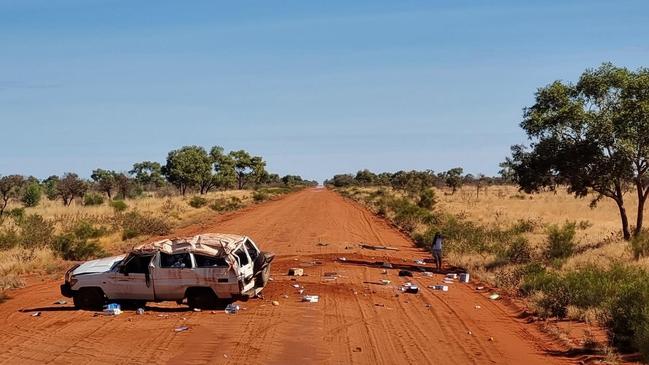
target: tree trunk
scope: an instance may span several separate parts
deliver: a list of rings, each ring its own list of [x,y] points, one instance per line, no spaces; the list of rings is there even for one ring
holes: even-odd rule
[[[636,227],[634,233],[635,236],[639,235],[642,231],[643,226],[643,222],[644,208],[646,200],[648,196],[649,190],[645,191],[641,185],[637,185],[638,201],[637,210]]]
[[[619,209],[622,225],[622,229],[624,240],[630,240],[631,236],[630,232],[628,219],[625,207],[624,206],[623,201],[620,201],[616,200]]]

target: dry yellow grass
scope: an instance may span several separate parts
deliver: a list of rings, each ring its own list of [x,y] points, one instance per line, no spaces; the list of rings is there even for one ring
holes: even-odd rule
[[[577,240],[581,246],[597,244],[606,241],[600,247],[587,250],[570,258],[563,268],[567,270],[586,264],[593,264],[604,266],[616,261],[633,261],[627,242],[620,239],[621,225],[617,207],[611,199],[602,199],[594,209],[589,207],[592,198],[588,197],[581,199],[575,198],[564,190],[534,194],[521,193],[515,186],[493,186],[477,195],[475,187],[465,187],[452,195],[444,190],[437,190],[438,209],[455,214],[464,214],[468,219],[485,224],[500,224],[504,226],[510,225],[520,219],[535,221],[539,227],[527,237],[536,245],[543,245],[545,238],[547,225],[562,224],[567,221],[584,222],[584,227],[577,230]],[[626,194],[625,199],[630,222],[635,222],[636,215],[635,208],[637,201],[633,194]],[[636,264],[649,268],[649,259],[642,259]],[[649,210],[645,206],[645,217]]]

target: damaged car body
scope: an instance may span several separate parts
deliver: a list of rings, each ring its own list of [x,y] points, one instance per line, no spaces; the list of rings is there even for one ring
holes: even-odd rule
[[[256,295],[265,287],[270,275],[270,264],[275,256],[271,253],[260,251],[256,244],[247,236],[227,234],[201,234],[191,237],[168,239],[141,245],[133,249],[129,254],[90,261],[74,266],[65,273],[65,282],[61,286],[61,292],[64,296],[73,298],[76,307],[86,309],[98,309],[107,301],[129,301],[141,303],[149,302],[176,301],[181,304],[185,299],[191,308],[209,308],[221,303],[247,299]]]

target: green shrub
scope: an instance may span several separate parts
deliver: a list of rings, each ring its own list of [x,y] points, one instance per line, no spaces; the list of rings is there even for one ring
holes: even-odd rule
[[[199,208],[203,207],[208,204],[208,200],[202,197],[198,196],[195,196],[191,198],[188,204],[192,207],[195,208]]]
[[[115,212],[123,212],[128,209],[128,205],[122,200],[114,200],[110,202],[111,207],[113,208]]]
[[[643,230],[641,233],[635,236],[629,241],[633,255],[636,260],[642,257],[649,256],[649,233],[647,230]]]
[[[530,245],[528,240],[521,236],[517,236],[508,245],[506,249],[499,255],[498,254],[498,259],[502,261],[507,263],[520,264],[526,264],[530,262],[532,258],[532,249]]]
[[[142,235],[152,235],[157,236],[169,234],[172,229],[166,220],[150,215],[145,215],[136,211],[121,214],[120,220],[123,231],[122,239],[124,240]]]
[[[21,239],[18,232],[15,228],[11,227],[0,232],[0,250],[4,250],[12,248],[20,244],[21,243]]]
[[[32,214],[25,217],[18,225],[21,230],[21,244],[26,247],[42,247],[49,246],[53,239],[54,231],[54,223],[45,219],[41,216],[36,214]]]
[[[534,231],[536,227],[536,225],[534,221],[530,219],[518,219],[517,222],[512,225],[511,230],[514,233],[520,234],[523,233],[530,233]]]
[[[518,271],[518,274],[521,278],[521,284],[519,290],[520,293],[524,295],[529,295],[536,291],[545,291],[555,282],[560,280],[559,275],[554,272],[547,271],[547,269],[541,264],[536,262],[521,267]]]
[[[16,222],[19,223],[24,219],[25,215],[25,209],[21,207],[22,208],[14,208],[8,211],[7,214],[10,217]]]
[[[642,276],[628,282],[621,290],[611,305],[610,312],[610,318],[607,324],[613,344],[617,347],[625,351],[629,350],[634,351],[641,350],[646,360],[649,360],[649,347],[646,346],[649,341],[649,275],[645,272]]]
[[[105,251],[101,248],[97,242],[78,237],[73,234],[69,233],[63,235],[57,236],[52,243],[52,249],[62,258],[66,260],[75,260],[73,261],[86,260],[96,257],[101,257],[106,255]]]
[[[102,205],[104,202],[104,198],[101,194],[93,193],[88,193],[84,195],[83,201],[83,205],[86,206],[93,206]]]
[[[422,208],[427,209],[433,209],[437,202],[435,194],[435,191],[432,189],[426,189],[421,192],[417,205]]]
[[[228,199],[221,198],[214,200],[212,204],[208,207],[213,210],[219,212],[228,211],[232,211],[237,210],[243,206],[241,199],[233,196]]]
[[[77,238],[84,239],[92,239],[101,237],[108,233],[108,230],[104,227],[96,227],[89,222],[85,221],[79,221],[73,229],[72,232]]]
[[[25,189],[22,195],[21,200],[25,207],[36,207],[39,203],[41,199],[42,195],[42,190],[41,185],[35,182],[31,182]]]
[[[548,281],[541,297],[537,304],[541,310],[541,315],[548,317],[556,317],[559,319],[565,318],[567,314],[567,309],[571,302],[571,294],[567,286],[563,284],[560,280],[551,280],[553,281]]]
[[[255,191],[252,196],[254,202],[262,202],[269,199],[270,198],[269,194],[263,191]]]
[[[406,198],[392,200],[391,208],[395,212],[394,221],[399,227],[411,233],[420,223],[428,224],[432,223],[434,219],[433,215],[427,210],[412,203]]]
[[[573,222],[567,222],[561,227],[554,225],[550,226],[548,230],[546,256],[550,259],[564,259],[569,257],[573,254],[576,244],[574,240],[576,232],[576,224]]]

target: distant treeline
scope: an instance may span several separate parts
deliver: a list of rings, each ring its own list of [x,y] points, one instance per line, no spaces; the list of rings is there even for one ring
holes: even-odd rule
[[[201,146],[185,146],[169,152],[165,164],[149,161],[134,163],[130,172],[120,172],[98,168],[92,171],[90,180],[81,179],[78,174],[71,172],[58,176],[54,175],[42,180],[32,176],[14,175],[0,176],[0,218],[10,201],[20,201],[27,207],[37,206],[43,195],[52,200],[61,200],[64,205],[69,206],[76,198],[83,198],[85,203],[91,204],[99,200],[103,201],[103,194],[109,199],[117,198],[121,199],[134,198],[146,192],[155,192],[162,196],[174,194],[178,192],[183,195],[192,192],[204,194],[212,190],[244,189],[279,186],[317,185],[317,181],[308,181],[297,175],[287,175],[282,177],[266,170],[266,163],[261,156],[253,156],[245,150],[232,151],[226,154],[221,146],[215,146],[208,151]]]
[[[436,173],[432,170],[416,171],[418,170],[404,171],[399,171],[394,173],[388,172],[375,173],[367,169],[361,170],[355,174],[341,174],[335,175],[330,179],[325,181],[325,185],[337,187],[358,186],[388,186],[400,190],[416,193],[432,187],[442,187],[446,186],[452,189],[452,194],[465,184],[475,186],[479,189],[490,185],[510,183],[512,182],[502,170],[500,177],[491,177],[480,174],[476,176],[471,174],[464,174],[463,168],[458,167],[442,172]]]

